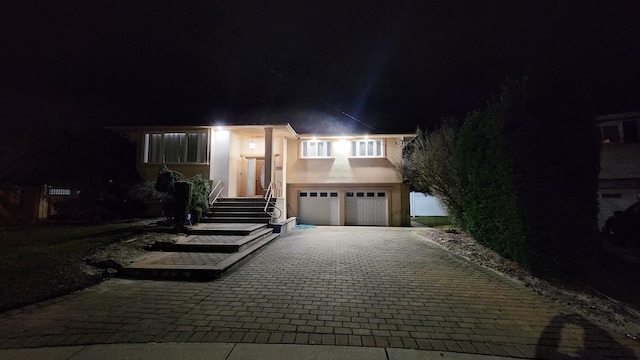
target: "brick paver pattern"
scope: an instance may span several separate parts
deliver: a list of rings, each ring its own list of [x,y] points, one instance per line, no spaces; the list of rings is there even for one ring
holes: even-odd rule
[[[239,235],[199,235],[197,236],[189,236],[184,239],[181,243],[200,244],[233,244],[239,242],[247,236]]]
[[[293,230],[234,267],[223,277],[212,282],[145,281],[141,280],[113,279],[94,287],[46,302],[0,314],[0,347],[4,348],[103,343],[144,342],[232,342],[318,344],[406,348],[526,357],[541,355],[553,357],[557,353],[572,355],[588,353],[595,357],[620,356],[631,358],[640,354],[639,343],[618,334],[603,330],[587,321],[564,324],[557,319],[576,318],[570,310],[539,295],[520,284],[451,254],[417,234],[417,230],[408,228],[320,227],[313,229]]]

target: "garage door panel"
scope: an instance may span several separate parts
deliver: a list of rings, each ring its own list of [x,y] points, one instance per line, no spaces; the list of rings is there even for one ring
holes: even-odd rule
[[[387,226],[387,205],[386,192],[382,191],[369,191],[361,191],[347,192],[345,198],[345,225],[366,225]]]
[[[340,225],[340,206],[339,195],[337,191],[314,190],[303,190],[298,193],[298,212],[299,222],[304,224],[323,225]]]

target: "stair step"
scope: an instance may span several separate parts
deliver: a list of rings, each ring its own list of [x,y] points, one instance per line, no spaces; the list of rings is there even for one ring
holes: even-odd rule
[[[216,206],[212,208],[211,208],[206,212],[234,211],[240,212],[253,211],[263,211],[264,209],[264,204],[263,204],[259,206]]]
[[[192,227],[189,232],[190,235],[240,235],[245,236],[266,228],[268,224],[258,221],[259,219],[252,218],[252,222],[239,223],[237,222],[233,223],[227,222],[208,222],[202,221],[203,220],[208,220],[208,218],[202,218],[201,223]]]
[[[263,211],[246,211],[242,212],[234,211],[221,211],[219,212],[215,212],[211,214],[207,214],[207,216],[213,217],[217,217],[221,216],[226,217],[233,217],[237,216],[244,217],[269,217],[271,216]]]
[[[235,217],[223,216],[209,217],[205,217],[200,220],[201,223],[211,224],[222,223],[261,223],[265,225],[269,223],[271,218],[267,215],[268,216],[256,217],[241,217],[237,216]]]
[[[252,243],[252,245],[232,254],[224,253],[169,252],[161,253],[156,253],[140,261],[127,266],[122,269],[122,275],[126,277],[151,279],[198,280],[203,281],[212,280],[221,277],[224,272],[265,245],[277,238],[281,234],[270,234]]]
[[[157,243],[152,246],[152,250],[159,250],[167,252],[188,252],[211,253],[231,253],[238,252],[250,246],[256,241],[273,233],[273,229],[269,228],[265,228],[247,235],[200,235],[190,236],[175,243]]]

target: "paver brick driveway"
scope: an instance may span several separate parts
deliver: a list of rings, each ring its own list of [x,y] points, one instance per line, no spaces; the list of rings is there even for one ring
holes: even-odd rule
[[[113,279],[92,288],[50,301],[5,313],[0,316],[0,347],[4,348],[103,343],[144,342],[237,342],[319,344],[408,348],[529,357],[562,353],[573,355],[637,357],[640,349],[637,342],[599,328],[563,307],[536,294],[522,285],[447,252],[417,234],[414,228],[318,227],[314,229],[292,230],[234,268],[220,279],[210,283]]]

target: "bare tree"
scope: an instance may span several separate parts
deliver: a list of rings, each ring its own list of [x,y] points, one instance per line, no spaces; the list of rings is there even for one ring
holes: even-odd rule
[[[462,220],[463,210],[463,191],[459,172],[457,148],[457,127],[454,119],[445,119],[437,130],[424,132],[418,129],[418,134],[407,146],[407,150],[401,168],[402,175],[405,182],[411,185],[413,190],[426,193],[435,196],[444,206],[449,214],[456,221]]]

